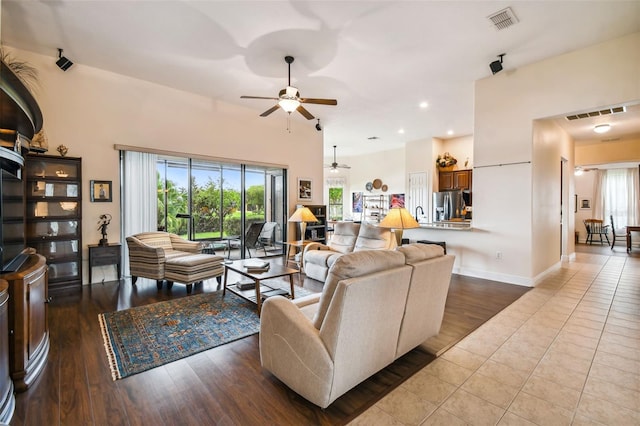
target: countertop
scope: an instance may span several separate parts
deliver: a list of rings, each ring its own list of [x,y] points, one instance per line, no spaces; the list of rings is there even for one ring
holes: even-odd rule
[[[473,229],[471,221],[439,221],[441,222],[424,223],[420,223],[420,228],[425,229],[452,230],[461,231],[468,231]]]

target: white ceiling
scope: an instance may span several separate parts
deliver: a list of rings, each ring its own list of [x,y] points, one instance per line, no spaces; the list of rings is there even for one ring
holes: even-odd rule
[[[59,46],[73,62],[131,76],[255,109],[257,120],[282,120],[283,132],[286,127],[286,113],[280,110],[263,119],[257,115],[273,106],[273,101],[240,99],[240,95],[275,96],[287,83],[286,55],[293,55],[292,84],[299,88],[302,97],[338,99],[338,106],[304,105],[322,122],[325,157],[332,157],[332,145],[338,145],[338,157],[396,148],[408,141],[434,137],[456,137],[473,133],[473,81],[492,76],[488,65],[501,53],[506,53],[503,66],[506,71],[613,38],[640,31],[640,1],[286,1],[144,1],[96,1],[74,0],[46,1],[2,0],[2,42],[6,45],[55,57]],[[486,17],[509,6],[520,21],[508,29],[497,31]],[[294,112],[293,132],[296,126],[315,126],[316,120],[308,121]],[[428,108],[420,109],[419,102],[428,102]],[[599,106],[584,105],[586,110]],[[72,78],[73,67],[66,72]]]

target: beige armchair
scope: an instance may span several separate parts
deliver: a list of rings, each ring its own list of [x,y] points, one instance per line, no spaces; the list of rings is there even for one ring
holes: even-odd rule
[[[397,245],[395,236],[390,229],[381,228],[368,224],[362,224],[350,222],[337,222],[334,226],[334,234],[328,244],[313,243],[306,245],[303,256],[303,268],[307,276],[319,281],[325,281],[329,269],[341,255],[352,252],[364,250],[372,250],[393,249]]]

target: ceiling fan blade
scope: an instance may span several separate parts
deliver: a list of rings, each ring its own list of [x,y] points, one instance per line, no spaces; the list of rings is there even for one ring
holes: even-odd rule
[[[261,117],[265,117],[272,113],[281,107],[277,104],[276,105],[262,113],[263,114],[260,114]]]
[[[244,95],[240,97],[243,99],[262,99],[273,100],[277,100],[280,98],[268,97],[250,96],[244,96]]]
[[[318,104],[327,105],[337,105],[337,100],[333,99],[328,99],[308,98],[301,98],[300,101],[302,103]]]
[[[303,116],[309,120],[315,119],[314,118],[314,116],[310,113],[301,105],[299,107],[298,105],[297,111],[301,113]]]
[[[340,164],[336,166],[339,168],[350,169],[351,167],[345,164]]]

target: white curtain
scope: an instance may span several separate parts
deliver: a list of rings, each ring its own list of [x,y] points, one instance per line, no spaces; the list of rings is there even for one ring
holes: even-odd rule
[[[123,229],[124,275],[129,277],[128,256],[128,251],[125,247],[124,238],[137,233],[157,230],[157,155],[130,151],[124,151],[123,166]]]
[[[604,177],[602,182],[603,216],[607,224],[611,215],[617,229],[629,225],[634,225],[640,223],[640,212],[638,206],[638,202],[640,195],[638,185],[639,172],[637,168],[630,168],[626,169],[611,169],[604,171]]]
[[[606,221],[605,210],[605,188],[604,184],[605,180],[606,172],[605,170],[596,170],[596,175],[594,183],[594,192],[593,207],[593,216],[592,218],[596,219],[600,218]]]

